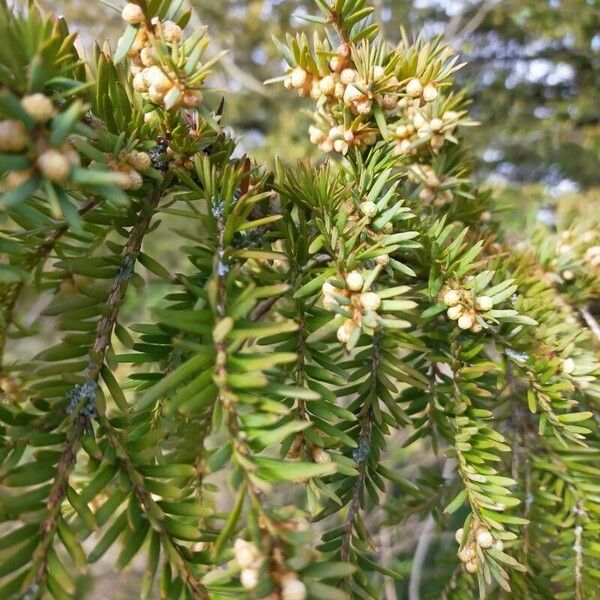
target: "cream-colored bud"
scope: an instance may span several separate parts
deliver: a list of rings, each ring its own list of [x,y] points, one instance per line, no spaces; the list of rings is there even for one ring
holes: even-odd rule
[[[38,123],[45,123],[55,115],[55,108],[51,99],[41,93],[37,93],[32,95],[24,96],[21,100],[21,106],[32,119]]]
[[[573,271],[569,270],[566,270],[562,272],[562,276],[565,281],[570,281],[574,279],[575,278],[575,274]]]
[[[391,111],[396,109],[399,101],[398,96],[394,94],[384,94],[382,101],[382,107],[386,110]]]
[[[435,197],[435,193],[429,187],[425,187],[420,191],[419,195],[419,199],[422,201],[427,203],[432,202]]]
[[[484,223],[490,222],[492,219],[492,213],[489,211],[483,211],[480,215],[480,221]]]
[[[457,112],[453,111],[446,111],[442,116],[443,122],[453,123],[459,120],[459,115]]]
[[[255,569],[243,569],[240,574],[240,582],[243,588],[247,590],[252,590],[257,587],[259,580],[258,571]]]
[[[488,296],[483,295],[476,298],[476,306],[477,310],[484,312],[491,310],[493,306],[493,299]]]
[[[388,254],[382,254],[375,257],[375,261],[378,265],[385,266],[390,263],[390,258]]]
[[[344,133],[344,140],[349,143],[351,143],[354,139],[354,133],[350,130],[346,130]]]
[[[447,313],[448,318],[452,320],[458,320],[461,316],[463,313],[463,307],[459,305],[455,306],[452,306],[448,308]]]
[[[358,73],[353,69],[348,69],[343,70],[340,75],[340,79],[343,84],[347,85],[355,82],[358,78]]]
[[[457,554],[458,557],[461,561],[466,563],[476,557],[476,553],[475,549],[471,543],[462,548]]]
[[[127,172],[129,183],[127,189],[134,190],[138,190],[142,187],[143,183],[143,178],[137,171],[132,169]]]
[[[567,374],[571,374],[574,372],[575,368],[575,363],[573,359],[569,357],[563,360],[562,368],[563,372]]]
[[[7,152],[20,152],[25,148],[29,140],[29,136],[26,128],[22,122],[14,119],[8,119],[0,121],[0,151]]]
[[[471,313],[467,313],[461,315],[458,320],[458,326],[460,329],[467,330],[471,328],[475,322],[475,317]]]
[[[405,125],[401,125],[396,128],[396,129],[395,133],[398,138],[402,139],[407,137],[408,133],[407,127]]]
[[[307,597],[307,588],[303,582],[296,578],[290,578],[285,580],[281,588],[281,596],[282,600],[305,600]]]
[[[155,50],[151,47],[143,47],[140,52],[140,59],[142,63],[145,67],[149,67],[157,64],[157,59]]]
[[[423,99],[427,102],[433,102],[437,98],[438,94],[436,87],[432,84],[427,84],[423,89],[422,93]]]
[[[345,61],[341,56],[334,56],[330,61],[330,68],[334,73],[338,73],[342,71],[344,67]]]
[[[240,568],[245,569],[256,568],[258,563],[260,563],[260,555],[254,543],[239,538],[234,542],[233,551],[234,557]]]
[[[318,446],[314,446],[311,450],[311,457],[315,463],[323,464],[331,462],[331,457],[328,452]]]
[[[332,75],[328,75],[319,81],[319,86],[320,90],[323,94],[328,96],[333,94],[336,84],[335,80]]]
[[[406,84],[406,91],[407,95],[413,98],[419,98],[423,91],[423,87],[419,79],[413,78]]]
[[[334,147],[335,151],[342,154],[346,154],[348,151],[349,147],[347,142],[343,139],[339,139],[334,141]]]
[[[165,94],[157,89],[152,85],[148,90],[148,97],[151,102],[158,105],[163,103],[164,98]]]
[[[493,548],[499,552],[502,552],[504,549],[504,543],[502,542],[503,541],[499,539],[495,541],[493,545]]]
[[[492,546],[494,542],[494,538],[488,529],[484,527],[478,527],[476,534],[476,540],[478,545],[483,548],[488,548]]]
[[[378,211],[377,205],[371,201],[365,201],[360,204],[360,210],[363,215],[369,218],[371,218],[377,215]]]
[[[356,86],[352,85],[348,85],[345,90],[343,98],[345,102],[349,104],[362,101],[366,98],[365,97],[364,93],[357,88]]]
[[[36,163],[43,176],[51,181],[59,183],[63,182],[68,178],[71,168],[71,164],[68,159],[62,153],[55,149],[47,150],[39,156]]]
[[[327,135],[319,129],[313,126],[309,130],[310,142],[317,145],[321,143],[326,139],[327,139]]]
[[[141,93],[148,91],[149,86],[141,71],[134,76],[133,81],[133,86],[135,90]]]
[[[373,69],[373,77],[375,80],[383,78],[385,75],[385,69],[384,67],[380,65],[376,65]]]
[[[144,171],[151,167],[151,158],[146,152],[142,152],[134,150],[127,155],[126,159],[129,164],[138,171]]]
[[[465,563],[465,568],[468,572],[472,574],[477,572],[477,562],[476,558]]]
[[[143,22],[145,18],[144,13],[141,7],[137,4],[131,3],[127,3],[124,7],[121,14],[123,20],[132,25],[139,24]]]
[[[356,101],[355,106],[357,113],[363,115],[367,115],[371,112],[372,108],[372,101],[370,100],[365,100],[363,101],[357,102]]]
[[[455,535],[455,539],[458,544],[461,544],[464,533],[464,529],[463,528],[459,528],[456,532]]]
[[[433,118],[429,123],[429,127],[432,132],[436,133],[440,132],[444,125],[443,120],[439,118]]]
[[[421,129],[428,124],[427,123],[427,122],[423,116],[420,112],[418,112],[414,115],[413,120],[413,124],[416,130],[420,130]]]
[[[381,299],[377,293],[373,292],[366,292],[361,294],[360,298],[360,302],[362,306],[365,310],[372,311],[377,311],[381,304]]]
[[[334,149],[334,145],[333,141],[328,138],[326,138],[320,145],[321,150],[322,150],[327,153],[331,153]]]
[[[448,307],[452,307],[458,305],[461,299],[461,294],[456,290],[448,290],[443,297],[443,301]]]
[[[183,36],[183,32],[180,26],[173,21],[167,20],[162,25],[162,30],[163,36],[166,42],[171,43],[177,43],[181,41]]]
[[[291,73],[290,77],[291,79],[292,86],[296,89],[302,88],[307,82],[308,78],[308,74],[305,70],[300,67],[296,67]]]
[[[478,333],[482,331],[483,327],[478,321],[474,321],[476,322],[472,325],[471,330],[474,333]]]
[[[144,79],[150,87],[152,87],[159,92],[165,93],[170,90],[173,84],[167,75],[162,70],[159,66],[155,65],[142,70],[142,74]]]
[[[337,338],[339,342],[344,344],[349,341],[353,333],[356,328],[356,325],[352,319],[347,319],[337,330]]]
[[[335,86],[334,93],[334,97],[337,99],[342,99],[344,95],[346,87],[345,85],[340,82],[337,82]]]
[[[352,291],[359,291],[363,288],[364,280],[362,275],[358,270],[353,270],[347,274],[345,279],[347,287]]]

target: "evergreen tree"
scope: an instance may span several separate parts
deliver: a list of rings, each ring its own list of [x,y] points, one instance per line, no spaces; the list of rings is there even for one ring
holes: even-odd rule
[[[89,65],[78,54],[66,24],[37,11],[14,13],[1,1],[0,167],[3,177],[0,282],[1,489],[0,598],[71,598],[77,594],[78,575],[116,547],[116,568],[124,569],[139,555],[145,558],[142,597],[219,599],[237,596],[288,600],[384,597],[402,575],[383,551],[382,533],[417,514],[434,518],[442,535],[425,585],[416,551],[411,582],[429,596],[447,598],[595,599],[599,588],[598,459],[598,400],[597,324],[588,304],[600,290],[600,229],[589,226],[511,244],[498,224],[493,194],[473,184],[471,156],[461,141],[461,129],[471,125],[466,97],[452,86],[459,59],[439,41],[385,42],[365,0],[315,0],[320,13],[305,17],[321,29],[311,42],[302,34],[275,43],[290,68],[276,80],[315,106],[309,138],[326,156],[317,163],[276,161],[273,172],[234,152],[237,144],[223,131],[224,107],[206,105],[201,87],[220,55],[203,58],[210,43],[203,29],[184,35],[190,15],[180,0],[141,0],[125,4],[121,17],[128,23],[115,51],[98,46]],[[143,304],[145,279],[158,280],[164,296],[148,317],[132,318],[126,301],[136,289]],[[167,232],[186,263],[178,273],[165,268],[152,243]],[[432,453],[432,467],[413,477],[394,450],[400,439],[407,452]],[[42,307],[32,319],[27,297]]]

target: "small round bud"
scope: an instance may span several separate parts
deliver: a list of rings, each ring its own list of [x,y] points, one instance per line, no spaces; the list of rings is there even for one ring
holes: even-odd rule
[[[144,13],[141,7],[137,4],[131,3],[127,3],[123,9],[121,15],[124,21],[132,25],[139,24],[143,22],[145,18]]]
[[[475,317],[471,313],[467,313],[461,315],[458,320],[458,326],[460,329],[467,330],[471,328],[475,322]]]
[[[355,82],[358,78],[358,73],[353,69],[348,69],[343,70],[340,75],[340,79],[343,84],[347,85]]]
[[[240,574],[240,582],[243,588],[247,590],[251,590],[257,587],[259,581],[258,572],[254,569],[243,569]]]
[[[164,99],[165,94],[153,86],[148,89],[148,99],[153,103],[158,105],[162,103]]]
[[[202,104],[203,98],[203,93],[199,90],[191,90],[189,89],[184,92],[182,100],[185,107],[190,108],[196,108]]]
[[[486,223],[491,221],[492,219],[492,213],[489,211],[484,211],[480,214],[479,218],[481,222]]]
[[[137,171],[133,169],[127,172],[128,180],[128,185],[126,189],[137,190],[141,188],[143,184],[143,179],[141,175]]]
[[[406,126],[402,125],[398,126],[395,132],[396,136],[401,139],[406,138],[408,135],[408,131]]]
[[[339,153],[344,154],[348,153],[347,152],[349,147],[347,142],[343,139],[338,139],[334,141],[334,150]]]
[[[324,450],[318,446],[314,446],[311,450],[311,457],[315,463],[323,464],[331,462],[331,456]]]
[[[159,92],[165,93],[170,90],[173,84],[169,78],[158,65],[154,65],[143,70],[142,75],[149,86],[154,88]]]
[[[562,272],[562,276],[565,281],[570,281],[574,279],[575,277],[575,275],[573,271],[569,270],[566,270]]]
[[[424,117],[420,112],[416,112],[413,118],[413,126],[414,126],[416,130],[420,130],[426,126],[427,122]]]
[[[484,527],[479,527],[476,533],[476,540],[478,545],[483,548],[488,548],[492,546],[494,542],[494,538],[488,529]]]
[[[327,96],[332,95],[335,89],[336,84],[335,79],[330,75],[326,75],[319,83],[319,87],[321,92]]]
[[[493,305],[493,299],[488,296],[478,296],[476,299],[476,306],[477,310],[482,312],[486,312],[492,309]]]
[[[423,87],[419,79],[413,78],[406,84],[406,91],[407,95],[413,98],[419,98],[423,91]]]
[[[358,114],[363,115],[367,115],[371,112],[372,108],[372,101],[370,100],[363,100],[365,101],[356,102],[355,105],[356,110]]]
[[[448,290],[443,297],[443,301],[448,307],[452,307],[458,305],[461,299],[461,294],[456,290]]]
[[[149,87],[149,86],[141,71],[134,76],[133,81],[133,86],[135,90],[141,93],[147,92]]]
[[[346,279],[346,284],[348,288],[352,291],[359,291],[362,289],[364,282],[362,274],[358,270],[354,270],[347,274]]]
[[[334,145],[333,140],[328,139],[327,137],[320,145],[321,150],[322,150],[327,153],[331,153],[334,149]]]
[[[385,75],[385,69],[384,67],[380,65],[376,65],[373,69],[373,77],[375,80],[383,78]]]
[[[0,151],[7,152],[20,152],[25,148],[29,140],[28,132],[23,123],[20,121],[12,119],[9,119],[0,121]]]
[[[398,96],[394,94],[385,94],[382,100],[382,107],[386,110],[391,111],[396,109],[398,105]]]
[[[347,319],[344,324],[339,327],[337,331],[337,338],[339,342],[344,344],[349,341],[353,333],[356,328],[356,325],[353,320]]]
[[[425,203],[429,203],[433,201],[435,197],[435,194],[433,190],[428,187],[424,187],[419,193],[419,199]]]
[[[371,201],[365,201],[360,204],[360,210],[365,217],[371,218],[377,215],[378,211],[377,205]]]
[[[355,86],[351,84],[346,87],[343,97],[344,102],[349,104],[363,101],[365,97],[364,93]]]
[[[477,561],[478,560],[474,559],[465,563],[465,568],[468,572],[472,574],[477,572]]]
[[[176,43],[180,42],[183,36],[183,32],[180,26],[173,21],[167,20],[162,25],[162,30],[163,36],[166,42],[171,43]]]
[[[473,333],[477,333],[481,332],[483,328],[481,324],[480,323],[476,321],[471,328],[471,330]]]
[[[149,67],[157,64],[157,59],[155,50],[151,47],[143,47],[140,52],[140,59],[142,63],[145,67]]]
[[[142,152],[134,150],[127,155],[126,159],[128,163],[132,165],[135,170],[139,171],[144,171],[151,167],[151,158],[146,152]]]
[[[344,67],[345,61],[341,56],[334,56],[330,61],[330,68],[332,72],[337,73],[341,72],[342,71]]]
[[[569,357],[569,358],[564,359],[562,365],[562,369],[565,374],[571,374],[574,372],[575,368],[575,363],[573,359]]]
[[[458,320],[461,316],[463,313],[463,307],[459,305],[455,306],[451,306],[447,311],[447,315],[449,319],[454,320]]]
[[[68,177],[71,169],[71,165],[67,157],[57,150],[53,149],[49,149],[40,155],[37,160],[37,165],[43,176],[51,181],[59,183],[64,182]]]
[[[290,77],[291,79],[292,86],[296,89],[302,88],[306,83],[308,79],[308,74],[305,70],[300,67],[296,67],[292,72]]]
[[[328,281],[325,281],[322,286],[322,293],[325,295],[333,295],[338,294],[340,290]]]
[[[502,552],[504,549],[504,543],[502,542],[503,541],[499,539],[495,541],[493,545],[493,548],[499,552]]]
[[[461,544],[462,542],[463,537],[464,533],[464,529],[463,528],[459,528],[456,532],[455,535],[455,539],[458,544]]]
[[[461,549],[457,554],[458,558],[463,562],[468,562],[476,557],[476,553],[475,549],[471,543]]]
[[[375,257],[375,261],[378,265],[385,266],[390,263],[390,258],[388,254],[382,254]]]
[[[368,311],[377,311],[381,304],[381,300],[378,294],[374,292],[366,292],[361,294],[360,298],[360,302],[363,308]]]
[[[437,98],[438,94],[436,87],[432,84],[427,84],[423,89],[422,93],[423,99],[427,102],[433,102]]]
[[[440,132],[444,125],[442,119],[438,118],[433,118],[429,123],[429,127],[431,131],[436,133]]]
[[[354,139],[354,133],[350,130],[346,130],[344,133],[344,140],[349,143],[351,143]]]
[[[296,578],[291,578],[284,581],[281,590],[281,594],[282,600],[305,600],[307,596],[307,588],[303,582]]]
[[[255,568],[260,561],[260,556],[254,543],[239,538],[234,542],[233,551],[234,557],[239,566],[243,569]]]
[[[51,99],[41,93],[36,93],[36,94],[25,96],[21,99],[21,106],[32,119],[38,123],[45,123],[55,115],[55,108]]]

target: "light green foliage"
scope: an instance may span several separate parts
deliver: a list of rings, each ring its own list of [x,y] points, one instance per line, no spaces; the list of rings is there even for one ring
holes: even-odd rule
[[[190,15],[180,1],[142,0],[125,5],[126,30],[115,51],[97,47],[90,65],[78,57],[65,24],[31,10],[15,14],[0,4],[0,30],[11,32],[12,46],[0,52],[0,166],[3,176],[0,279],[1,323],[0,598],[75,597],[81,575],[112,554],[118,570],[143,557],[142,597],[311,599],[381,598],[402,581],[404,568],[382,534],[412,526],[415,515],[435,517],[440,540],[428,567],[414,559],[412,579],[428,598],[594,598],[599,585],[598,468],[598,400],[597,324],[587,305],[598,293],[598,232],[594,228],[510,244],[495,214],[493,193],[474,184],[471,158],[462,147],[461,130],[471,125],[465,96],[453,88],[459,61],[441,40],[387,43],[364,0],[316,1],[314,40],[300,34],[275,43],[289,67],[277,81],[315,103],[310,141],[330,156],[316,164],[275,159],[273,172],[236,152],[235,143],[223,130],[223,105],[210,106],[200,90],[214,63],[204,29],[184,34]],[[147,280],[159,283],[164,296],[144,323],[132,322],[123,306],[134,288],[143,302]],[[432,456],[431,467],[417,474],[398,458],[397,446]],[[172,272],[152,243],[162,234],[181,256],[181,272]],[[21,302],[27,294],[38,299],[40,314],[29,320]],[[24,360],[28,340],[43,349]]]

